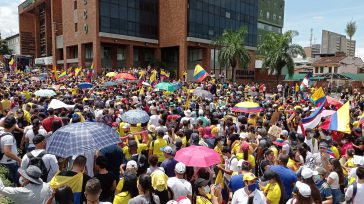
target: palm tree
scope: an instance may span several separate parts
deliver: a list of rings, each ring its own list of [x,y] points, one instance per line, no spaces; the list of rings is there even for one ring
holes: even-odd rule
[[[356,32],[357,28],[356,22],[355,21],[351,21],[346,24],[346,28],[345,31],[350,40],[350,48],[352,44],[352,38]]]
[[[235,83],[235,70],[238,65],[245,67],[250,61],[250,57],[244,43],[246,34],[247,34],[247,30],[244,26],[235,31],[227,30],[223,32],[222,36],[214,41],[215,45],[220,48],[218,55],[218,59],[220,66],[227,67],[232,67],[232,79]]]
[[[294,72],[294,62],[292,57],[299,55],[306,57],[304,50],[301,45],[296,44],[292,44],[292,38],[298,35],[298,31],[288,31],[282,34],[273,33],[269,33],[265,35],[262,42],[258,48],[259,52],[263,54],[264,58],[263,63],[263,67],[269,70],[270,74],[276,73],[277,77],[277,83],[284,67],[287,67],[289,76],[292,76]]]

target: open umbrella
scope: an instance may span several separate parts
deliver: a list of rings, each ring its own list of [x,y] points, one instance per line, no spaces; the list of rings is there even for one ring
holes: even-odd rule
[[[213,165],[217,164],[221,162],[220,154],[215,151],[214,150],[204,146],[188,146],[190,147],[183,148],[177,151],[175,156],[174,158],[175,160],[183,163],[187,166],[196,167],[209,167]]]
[[[79,83],[78,86],[79,88],[84,89],[88,88],[92,88],[93,84],[91,83],[85,82],[81,82],[83,83]]]
[[[120,142],[120,138],[118,133],[110,127],[102,123],[92,122],[82,122],[77,123],[73,123],[63,127],[54,132],[51,137],[47,141],[47,147],[46,149],[47,153],[51,154],[65,158],[71,156],[84,154],[85,152],[99,150],[103,148]]]
[[[258,103],[250,102],[243,102],[236,104],[232,109],[232,111],[236,112],[251,113],[260,112],[264,109],[261,107],[260,107]]]
[[[107,81],[109,82],[106,82],[102,85],[105,87],[115,86],[118,84],[112,81]]]
[[[149,117],[148,113],[142,110],[130,110],[121,115],[121,120],[128,123],[133,124],[144,123],[148,122],[150,117]]]
[[[198,88],[194,90],[193,94],[199,97],[203,98],[212,99],[213,97],[213,96],[209,91],[201,89],[202,88]]]
[[[112,78],[115,79],[119,79],[132,80],[136,80],[136,78],[132,75],[128,73],[120,73],[116,75]]]
[[[155,87],[156,89],[163,90],[171,92],[176,91],[178,89],[175,85],[171,83],[161,82],[162,83],[158,83]]]
[[[117,73],[115,72],[110,72],[105,75],[108,77],[113,77],[117,75]]]
[[[53,90],[47,89],[41,89],[37,91],[34,93],[34,94],[39,97],[48,97],[55,96],[56,94]]]

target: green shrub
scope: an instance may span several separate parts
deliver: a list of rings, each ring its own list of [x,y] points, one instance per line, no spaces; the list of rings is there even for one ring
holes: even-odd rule
[[[0,177],[5,187],[6,186],[11,186],[12,184],[12,182],[8,179],[6,175],[8,174],[8,170],[5,168],[6,167],[0,166]],[[3,204],[13,204],[15,203],[8,198],[0,195],[0,203]]]

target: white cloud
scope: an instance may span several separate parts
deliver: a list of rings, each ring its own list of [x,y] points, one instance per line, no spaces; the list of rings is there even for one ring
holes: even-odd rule
[[[19,32],[18,19],[18,5],[25,0],[11,0],[13,1],[5,0],[0,0],[0,32],[2,37],[7,37],[11,35],[15,34]]]
[[[364,48],[362,47],[360,48],[356,48],[356,56],[359,57],[361,57],[364,61]]]
[[[312,19],[315,20],[323,20],[325,18],[322,16],[313,16]]]

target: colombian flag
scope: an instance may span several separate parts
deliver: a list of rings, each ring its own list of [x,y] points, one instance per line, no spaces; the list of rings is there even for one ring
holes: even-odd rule
[[[77,67],[75,70],[75,76],[78,76],[79,73],[82,69],[82,67]]]
[[[316,90],[314,94],[311,95],[311,100],[315,105],[319,105],[326,100],[326,97],[324,92],[321,86],[320,88]]]
[[[349,106],[349,102],[346,102],[341,108],[337,110],[337,112],[332,115],[330,124],[329,129],[332,130],[336,131],[350,134],[351,133],[350,124]]]
[[[162,75],[159,77],[164,78],[169,78],[170,77],[170,73],[169,73],[162,69],[160,74]]]
[[[78,173],[75,175],[71,177],[72,176],[62,176],[58,174],[55,175],[49,183],[50,186],[53,190],[54,191],[58,188],[65,185],[69,186],[72,190],[74,198],[74,204],[81,204],[81,198],[83,179],[83,175],[82,173]]]
[[[201,82],[208,76],[209,76],[207,72],[198,64],[197,64],[194,71],[194,79],[199,82]]]
[[[63,80],[67,78],[67,72],[65,71],[61,73],[58,77],[59,80]]]
[[[150,82],[153,88],[157,83],[156,78],[156,72],[157,71],[153,70],[151,75],[150,78]]]

